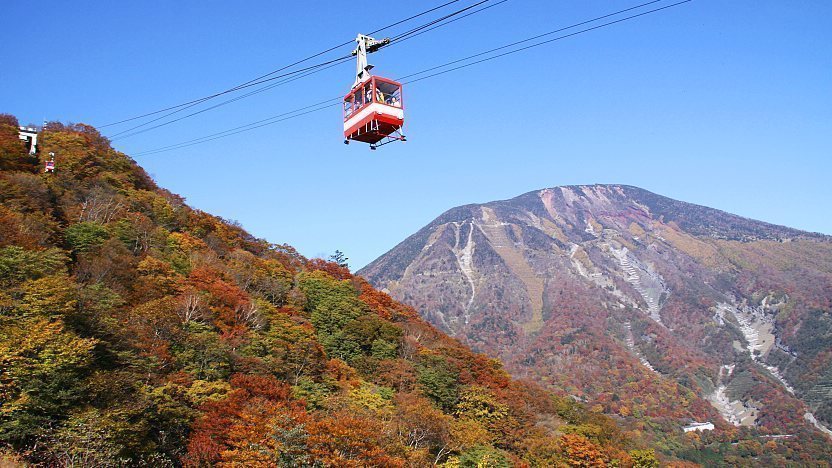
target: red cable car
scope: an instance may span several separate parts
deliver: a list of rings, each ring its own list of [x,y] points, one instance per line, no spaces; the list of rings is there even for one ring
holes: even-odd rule
[[[54,153],[50,152],[50,160],[46,161],[44,171],[46,173],[54,173],[55,167]]]
[[[352,140],[368,143],[373,151],[379,146],[395,141],[407,141],[401,132],[404,122],[404,107],[402,97],[402,84],[389,79],[370,75],[369,70],[374,66],[367,64],[366,54],[376,51],[388,43],[389,39],[378,40],[359,34],[357,38],[358,46],[352,53],[357,56],[357,65],[356,80],[351,90],[344,98],[344,143],[348,144]]]

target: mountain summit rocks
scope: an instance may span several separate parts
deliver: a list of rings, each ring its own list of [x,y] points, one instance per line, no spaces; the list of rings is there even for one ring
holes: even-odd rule
[[[432,323],[476,348],[505,360],[513,373],[569,392],[609,414],[666,421],[715,421],[718,427],[746,427],[774,435],[832,424],[832,354],[832,317],[832,243],[830,237],[748,219],[711,208],[678,201],[627,185],[560,186],[527,193],[512,199],[452,208],[360,271],[373,284],[415,308]]]

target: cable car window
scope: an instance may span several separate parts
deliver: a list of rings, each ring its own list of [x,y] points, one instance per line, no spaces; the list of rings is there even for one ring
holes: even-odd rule
[[[373,102],[373,99],[372,84],[368,82],[364,87],[364,95],[365,99],[364,102],[365,104],[369,104]]]
[[[345,116],[349,116],[353,111],[353,106],[352,97],[351,97],[344,101],[344,112]]]
[[[363,106],[363,99],[361,90],[360,89],[355,92],[353,96],[354,104],[353,111],[357,110],[361,107]]]
[[[383,100],[378,101],[392,106],[401,107],[401,86],[394,84],[380,81],[376,81],[376,85],[379,92],[377,94],[381,96]]]

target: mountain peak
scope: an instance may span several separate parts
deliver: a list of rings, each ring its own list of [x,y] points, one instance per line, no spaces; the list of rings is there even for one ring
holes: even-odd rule
[[[761,240],[784,242],[799,239],[829,240],[828,236],[803,231],[743,217],[712,208],[672,199],[635,186],[619,184],[590,184],[557,186],[531,191],[513,198],[477,204],[467,204],[447,210],[430,223],[378,259],[365,266],[359,273],[372,278],[388,276],[379,269],[385,269],[395,276],[396,265],[410,264],[422,248],[413,247],[425,244],[428,237],[439,226],[451,223],[460,223],[470,220],[481,220],[489,213],[532,226],[558,241],[580,241],[592,236],[591,231],[607,222],[626,229],[634,222],[638,229],[651,229],[655,225],[665,225],[692,235],[717,239],[747,242]]]
[[[358,273],[396,298],[415,307],[430,322],[477,349],[502,358],[513,373],[555,386],[571,387],[564,374],[581,381],[572,391],[614,413],[629,415],[633,406],[642,407],[642,412],[695,421],[717,420],[776,433],[784,427],[807,429],[809,421],[832,422],[832,399],[826,390],[831,374],[818,374],[802,355],[830,364],[816,345],[832,322],[813,308],[828,301],[828,285],[832,283],[832,244],[828,237],[746,218],[712,208],[674,200],[634,186],[615,184],[557,186],[528,192],[514,198],[451,208]],[[653,391],[686,401],[668,412],[660,401],[644,402]],[[651,389],[626,387],[635,378]],[[788,415],[777,413],[784,405],[797,409]]]

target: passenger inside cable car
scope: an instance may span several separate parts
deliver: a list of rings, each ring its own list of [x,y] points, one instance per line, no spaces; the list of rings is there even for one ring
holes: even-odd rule
[[[356,90],[352,97],[353,106],[352,109],[353,112],[357,112],[363,105],[364,102],[362,93],[361,89],[357,90]]]
[[[361,110],[367,105],[373,103],[377,103],[384,104],[396,107],[402,107],[401,94],[401,87],[398,83],[383,81],[375,77],[357,89],[349,96],[344,101],[344,111],[345,119],[347,119],[357,112]]]
[[[376,83],[377,95],[377,102],[383,103],[388,105],[392,105],[397,107],[401,107],[401,86],[397,84],[378,80]]]

